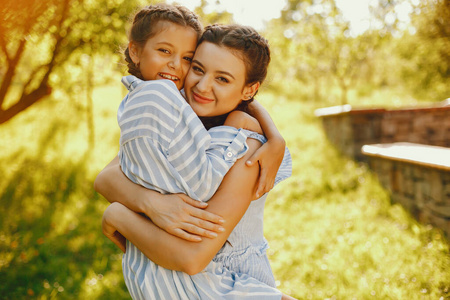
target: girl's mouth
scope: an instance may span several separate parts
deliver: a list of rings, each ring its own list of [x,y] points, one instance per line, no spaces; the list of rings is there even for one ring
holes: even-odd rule
[[[162,73],[158,73],[159,76],[165,79],[166,79],[176,82],[174,81],[179,81],[179,78],[175,76],[169,75],[171,74]]]

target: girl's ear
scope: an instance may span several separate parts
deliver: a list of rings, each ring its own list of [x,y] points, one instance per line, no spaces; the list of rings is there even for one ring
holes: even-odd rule
[[[260,82],[257,82],[253,84],[245,87],[244,90],[243,95],[244,93],[244,99],[242,100],[247,100],[251,99],[255,95],[258,90],[260,86]]]
[[[138,64],[140,60],[139,59],[139,48],[135,43],[131,42],[130,41],[128,45],[129,53],[129,54],[132,60],[136,65]]]

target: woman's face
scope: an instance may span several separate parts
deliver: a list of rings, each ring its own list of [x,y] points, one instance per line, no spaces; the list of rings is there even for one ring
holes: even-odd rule
[[[246,69],[243,60],[228,48],[219,46],[208,42],[204,42],[198,46],[196,51],[188,74],[185,83],[185,92],[187,101],[191,106],[198,116],[204,117],[221,115],[229,112],[235,109],[240,102],[252,93],[252,88],[245,86]]]
[[[138,47],[135,43],[131,42],[129,46],[130,56],[135,64],[139,64],[141,72],[145,80],[168,79],[173,81],[176,85],[178,89],[182,89],[187,74],[195,51],[197,40],[197,34],[194,29],[176,24],[166,21],[161,21],[156,24],[155,29],[157,33],[147,40],[144,47]]]

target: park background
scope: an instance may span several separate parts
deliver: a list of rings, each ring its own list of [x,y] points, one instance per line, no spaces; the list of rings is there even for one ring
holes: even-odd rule
[[[450,261],[448,241],[439,229],[419,223],[400,206],[390,202],[389,195],[366,166],[340,154],[328,141],[314,112],[317,108],[345,104],[355,107],[415,107],[445,100],[450,94],[450,0],[374,0],[369,3],[370,17],[363,30],[353,29],[334,0],[288,0],[278,17],[267,22],[261,32],[270,42],[273,57],[268,80],[257,98],[268,109],[284,137],[293,156],[293,176],[274,189],[268,197],[265,219],[265,233],[270,245],[268,252],[279,289],[299,299],[450,299]],[[138,6],[156,2],[133,0],[0,0],[0,299],[129,299],[121,273],[121,252],[101,234],[101,216],[108,203],[93,190],[93,181],[100,170],[118,153],[119,133],[115,115],[119,103],[126,92],[119,82],[126,72],[120,50],[125,44],[129,18]],[[230,12],[210,10],[215,1],[201,1],[196,10],[204,24],[234,22]]]

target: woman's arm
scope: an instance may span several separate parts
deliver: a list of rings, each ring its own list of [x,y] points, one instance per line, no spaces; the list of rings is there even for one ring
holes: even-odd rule
[[[201,241],[201,236],[213,238],[221,231],[223,219],[219,216],[208,212],[203,209],[209,205],[206,203],[194,200],[182,194],[164,195],[152,190],[147,189],[134,183],[125,176],[121,170],[118,157],[115,157],[97,176],[94,183],[94,189],[112,203],[119,202],[135,212],[147,215],[155,224],[169,233],[184,239],[191,241]]]
[[[247,166],[252,166],[255,162],[259,162],[261,168],[261,172],[256,193],[256,197],[258,198],[273,188],[276,175],[280,166],[284,156],[286,143],[278,130],[269,114],[259,102],[254,101],[249,104],[249,113],[258,120],[268,141],[247,161]]]
[[[231,232],[243,216],[249,205],[254,198],[256,183],[259,173],[258,166],[249,167],[245,165],[246,161],[261,144],[257,141],[249,138],[248,143],[250,148],[246,155],[237,161],[225,177],[219,189],[210,201],[206,211],[221,215],[225,220],[224,226],[225,230],[214,239],[204,239],[198,243],[193,243],[171,235],[154,225],[151,221],[119,204],[113,204],[106,211],[104,215],[104,222],[116,228],[123,236],[129,240],[151,260],[157,264],[168,269],[178,270],[193,275],[204,269],[223,245]]]

